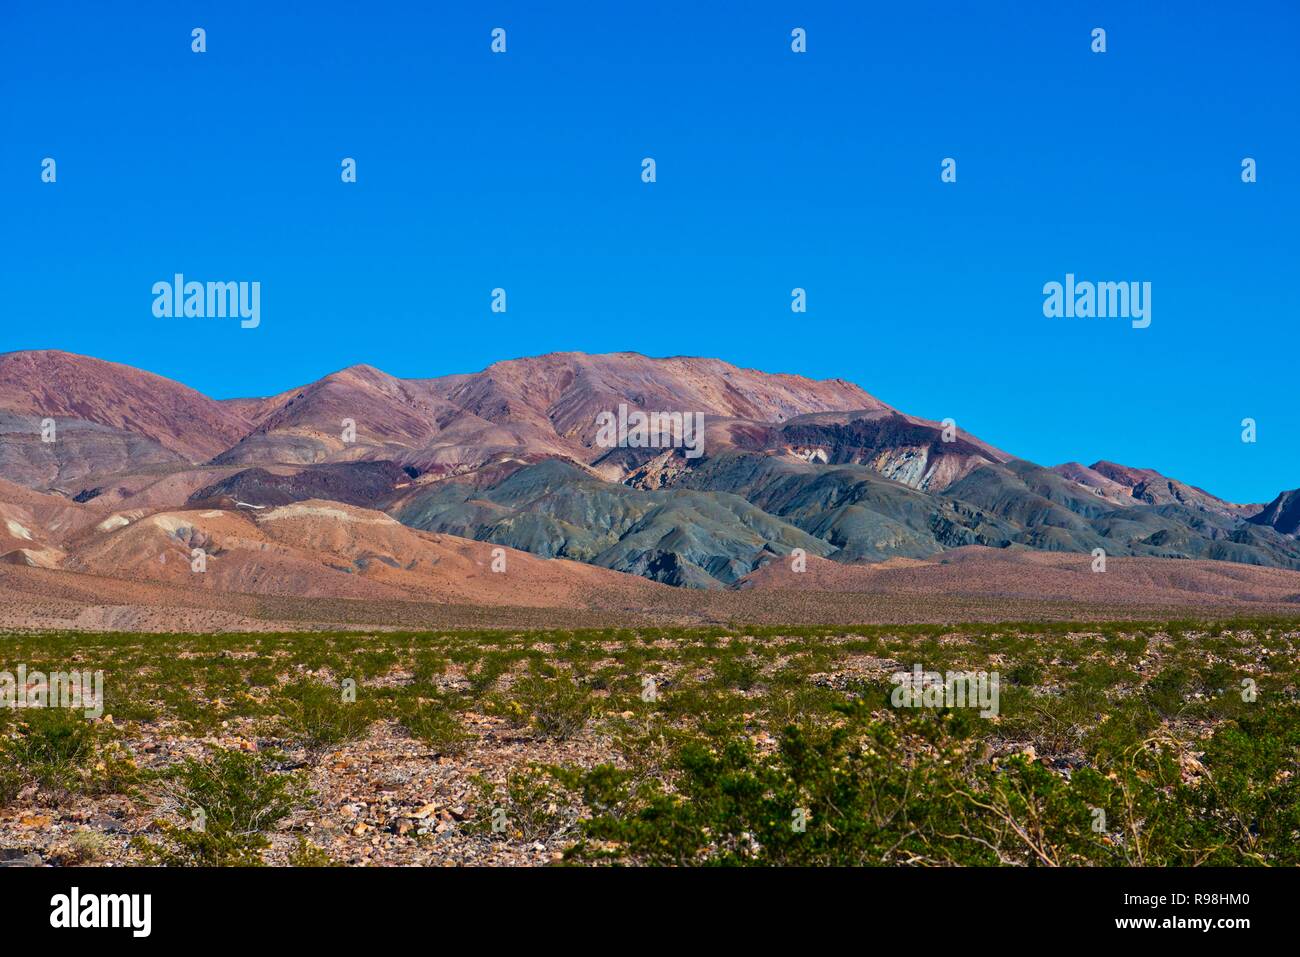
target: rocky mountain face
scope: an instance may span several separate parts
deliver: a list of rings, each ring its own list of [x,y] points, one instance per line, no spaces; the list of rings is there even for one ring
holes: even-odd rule
[[[255,420],[255,428],[217,458],[220,463],[315,462],[387,459],[439,475],[458,474],[510,457],[532,462],[556,456],[591,465],[612,451],[597,445],[597,416],[623,405],[647,412],[689,411],[703,414],[711,424],[733,421],[778,422],[809,412],[848,409],[883,410],[887,407],[854,385],[838,380],[819,382],[796,376],[766,374],[738,368],[716,360],[689,358],[650,359],[630,352],[593,357],[575,352],[499,362],[476,374],[403,381],[368,366],[355,366],[267,400],[232,400],[229,411]],[[341,438],[345,420],[356,423],[356,438],[347,443]],[[621,479],[627,469],[607,463],[602,472]]]
[[[99,474],[110,475],[137,469],[178,468],[188,464],[188,458],[148,437],[83,419],[16,413],[0,409],[0,476],[29,487],[58,490],[74,494]],[[52,418],[55,424],[52,434],[42,426]]]
[[[1262,506],[1255,504],[1240,505],[1227,502],[1201,489],[1190,486],[1149,469],[1136,469],[1101,460],[1091,466],[1092,470],[1128,490],[1130,496],[1137,501],[1155,505],[1179,504],[1210,511],[1242,516],[1257,513]]]
[[[162,377],[58,351],[0,355],[0,478],[42,493],[43,515],[59,502],[84,505],[101,527],[94,548],[65,530],[0,539],[4,561],[111,570],[117,532],[162,509],[249,515],[306,501],[332,502],[389,516],[409,529],[497,545],[544,558],[564,558],[677,586],[715,588],[739,585],[772,560],[801,554],[841,565],[931,558],[968,546],[1123,557],[1203,559],[1300,570],[1300,492],[1285,493],[1267,507],[1234,504],[1153,471],[1103,462],[1043,468],[1013,456],[947,424],[930,422],[891,408],[849,382],[747,371],[713,359],[565,353],[499,362],[476,374],[402,380],[368,366],[355,366],[272,397],[216,401]],[[38,517],[3,486],[0,495],[24,529]],[[642,414],[662,441],[641,441],[636,430]],[[684,424],[701,423],[694,452],[682,441]],[[228,532],[263,526],[212,518]],[[327,510],[312,513],[313,523],[344,521]],[[45,442],[40,424],[52,418],[57,439]],[[392,549],[415,540],[387,533]],[[400,568],[408,564],[401,554],[384,554]]]
[[[177,382],[123,365],[52,350],[0,354],[0,411],[38,419],[52,418],[58,423],[99,425],[103,440],[93,440],[79,453],[91,460],[93,473],[96,447],[100,441],[127,444],[126,435],[137,441],[143,439],[189,461],[206,460],[230,447],[250,430],[250,422],[235,411]]]
[[[1300,489],[1283,492],[1261,511],[1249,519],[1251,523],[1269,527],[1286,535],[1300,535]]]

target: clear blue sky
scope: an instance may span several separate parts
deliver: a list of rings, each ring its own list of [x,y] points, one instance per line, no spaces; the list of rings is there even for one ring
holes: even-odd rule
[[[361,361],[405,377],[476,371],[495,360],[564,349],[717,356],[746,367],[850,379],[898,408],[959,426],[1040,464],[1106,458],[1161,470],[1231,499],[1259,501],[1300,484],[1297,370],[1300,61],[1293,51],[1300,15],[1294,2],[1230,3],[477,3],[61,2],[4,3],[0,15],[0,351],[56,347],[140,366],[220,397],[273,393]],[[230,320],[154,319],[150,286],[178,271],[192,279],[261,281],[262,325],[249,331]],[[1044,319],[1041,286],[1072,271],[1082,279],[1151,281],[1154,322]],[[489,312],[490,290],[502,286],[510,299],[505,316]],[[808,289],[809,313],[790,313],[792,287]],[[357,158],[359,183],[340,183],[342,157]],[[1259,183],[1240,182],[1242,157],[1258,159]],[[1239,421],[1258,419],[1259,443],[1242,444]],[[958,159],[958,183],[940,183],[940,160]],[[491,54],[489,31],[507,29],[508,53]],[[790,52],[794,26],[807,28],[808,54]],[[658,183],[640,182],[642,157],[657,159]],[[40,161],[57,159],[58,183],[40,183]],[[1090,30],[1106,28],[1108,52],[1090,53]],[[194,26],[207,29],[208,53],[189,51]]]

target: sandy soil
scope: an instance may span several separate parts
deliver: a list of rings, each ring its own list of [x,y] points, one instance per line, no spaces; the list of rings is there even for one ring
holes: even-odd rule
[[[844,566],[810,557],[807,572],[796,574],[783,564],[770,566],[745,579],[742,589],[710,592],[673,589],[602,569],[524,556],[501,575],[479,574],[482,590],[420,595],[404,590],[378,597],[299,593],[258,594],[215,587],[220,575],[195,585],[188,570],[175,581],[140,580],[0,564],[0,628],[114,630],[149,632],[279,630],[310,628],[613,627],[625,624],[824,624],[1195,617],[1268,617],[1300,614],[1300,572],[1219,563],[1152,559],[1112,559],[1105,573],[1093,573],[1084,556],[974,549],[923,562],[897,561],[874,566]],[[486,553],[489,545],[468,543]]]

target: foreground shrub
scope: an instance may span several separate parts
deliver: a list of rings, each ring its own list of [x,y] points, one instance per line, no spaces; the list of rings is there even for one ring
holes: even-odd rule
[[[596,702],[591,690],[565,675],[548,676],[540,674],[531,674],[517,680],[511,688],[505,706],[507,716],[518,726],[530,725],[545,737],[562,740],[576,735],[596,712]]]
[[[449,755],[462,753],[473,739],[473,735],[466,731],[451,703],[443,697],[431,699],[421,699],[403,705],[400,714],[401,723],[411,736],[423,742],[440,755]]]
[[[546,843],[571,834],[577,824],[578,812],[574,805],[573,797],[551,779],[552,769],[537,765],[509,770],[503,782],[497,786],[478,776],[473,782],[478,792],[476,812],[470,827],[471,831],[498,839]]]
[[[1203,745],[1205,751],[1193,757],[1190,769],[1174,759],[1171,747],[1142,754],[1136,764],[1148,767],[1157,766],[1170,786],[1151,798],[1151,815],[1159,821],[1162,829],[1147,836],[1144,856],[1134,863],[1234,866],[1248,863],[1300,866],[1300,704],[1267,706],[1220,727]]]
[[[62,799],[75,794],[94,795],[128,790],[137,777],[132,757],[112,736],[111,729],[88,721],[79,713],[67,709],[49,708],[25,712],[22,720],[15,722],[8,735],[0,741],[0,802],[13,799],[26,779],[32,780],[52,798]]]
[[[144,841],[137,841],[149,861],[167,865],[228,866],[253,866],[261,864],[261,851],[270,845],[266,834],[292,812],[305,805],[310,793],[300,773],[277,772],[265,756],[222,748],[205,761],[189,758],[162,774],[163,789],[175,802],[183,824],[164,822],[160,825],[167,842],[162,845]]]
[[[360,699],[352,701],[345,700],[342,688],[311,680],[304,680],[278,689],[275,703],[280,713],[278,731],[290,741],[306,750],[309,755],[316,756],[327,749],[362,737],[376,717],[371,702]]]
[[[342,866],[329,855],[326,851],[310,841],[306,837],[300,836],[297,843],[288,856],[288,863],[290,867],[307,868],[336,867]]]
[[[953,715],[874,716],[862,706],[846,706],[841,722],[786,727],[774,753],[761,752],[745,735],[688,738],[677,748],[664,778],[642,778],[607,765],[585,772],[565,772],[561,779],[580,794],[592,814],[570,856],[578,860],[616,859],[649,864],[874,865],[1098,865],[1295,864],[1300,853],[1300,792],[1295,773],[1300,752],[1300,721],[1295,706],[1258,713],[1251,721],[1223,726],[1207,743],[1199,775],[1185,774],[1186,748],[1170,737],[1148,739],[1102,768],[1077,767],[1068,777],[1023,754],[1001,761],[985,761],[978,737],[953,732]]]
[[[22,789],[24,783],[24,779],[21,773],[15,769],[8,767],[0,767],[0,808],[3,808],[15,800]]]
[[[88,865],[98,863],[106,859],[111,851],[111,843],[105,835],[95,831],[84,829],[75,833],[70,842],[67,857],[67,863],[73,865]]]

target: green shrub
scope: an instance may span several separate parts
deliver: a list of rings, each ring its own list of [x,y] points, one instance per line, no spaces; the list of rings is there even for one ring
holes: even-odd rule
[[[473,737],[464,727],[448,701],[442,698],[420,700],[404,704],[401,713],[401,723],[412,736],[430,746],[439,754],[457,754],[463,752]]]
[[[421,650],[414,655],[411,668],[413,681],[419,685],[427,685],[433,683],[434,679],[445,674],[449,661],[444,655],[428,650]]]
[[[311,868],[334,867],[342,866],[336,861],[324,850],[301,835],[294,848],[288,855],[288,866],[299,868]]]
[[[165,821],[160,825],[168,843],[161,846],[143,840],[137,843],[151,861],[167,865],[222,866],[260,866],[262,850],[270,844],[266,834],[297,808],[304,806],[310,793],[301,774],[277,772],[265,756],[236,750],[217,749],[207,761],[188,758],[160,775],[164,790],[176,803],[183,825]]]
[[[535,764],[509,770],[502,784],[494,785],[480,776],[472,780],[479,794],[470,831],[490,836],[494,839],[547,843],[565,836],[574,830],[578,815],[571,796],[552,780],[553,769]]]
[[[1038,685],[1042,680],[1043,675],[1042,669],[1036,662],[1028,661],[1014,665],[1006,673],[1006,678],[1013,686],[1032,687]]]
[[[714,671],[715,680],[724,687],[736,689],[740,691],[749,691],[757,684],[762,674],[761,662],[749,656],[732,656],[721,659],[715,666]]]
[[[988,863],[993,855],[982,844],[939,841],[946,827],[965,828],[959,778],[948,768],[963,755],[945,746],[931,756],[904,762],[899,757],[925,748],[925,742],[901,735],[895,723],[864,720],[862,709],[854,709],[854,721],[830,727],[814,725],[786,727],[775,754],[762,754],[746,736],[686,739],[675,757],[671,790],[654,779],[637,781],[608,765],[570,780],[593,812],[572,855],[579,859],[614,856],[648,864],[847,865],[902,863]]]
[[[16,769],[9,767],[0,767],[0,808],[3,808],[15,800],[22,789],[24,782],[23,775]]]
[[[1292,704],[1280,706],[1259,706],[1257,711],[1221,726],[1211,737],[1199,759],[1203,772],[1195,785],[1179,780],[1178,797],[1191,811],[1189,817],[1200,825],[1167,852],[1172,862],[1189,865],[1204,864],[1226,866],[1254,863],[1282,866],[1300,866],[1300,705]]]
[[[581,731],[587,722],[596,712],[596,702],[590,690],[564,675],[547,676],[539,674],[531,674],[517,680],[510,690],[506,707],[508,715],[518,727],[529,724],[544,736],[561,740],[566,739]]]
[[[673,755],[665,781],[606,766],[566,773],[563,782],[581,795],[592,814],[570,856],[578,860],[618,859],[646,864],[857,865],[863,864],[1182,865],[1251,863],[1293,865],[1300,860],[1300,784],[1295,773],[1300,753],[1300,707],[1266,710],[1222,727],[1206,742],[1199,775],[1190,781],[1183,770],[1187,746],[1167,733],[1139,742],[1102,768],[1077,767],[1069,777],[1023,756],[989,763],[980,756],[978,737],[952,733],[948,715],[877,719],[861,707],[849,707],[841,724],[789,726],[782,732],[776,753],[761,753],[745,735],[686,738]]]
[[[496,685],[497,680],[508,668],[510,659],[505,655],[499,652],[490,652],[482,657],[478,662],[476,667],[466,672],[472,694],[477,697],[484,695]]]
[[[106,727],[94,724],[75,711],[58,708],[29,710],[0,743],[0,766],[6,766],[12,775],[25,776],[34,780],[40,788],[55,797],[77,794],[102,794],[128,790],[136,777],[134,762],[126,751],[114,740]],[[6,788],[0,787],[0,798]],[[15,788],[11,778],[9,788]]]
[[[279,731],[289,740],[305,749],[310,755],[317,755],[324,750],[362,737],[375,719],[373,703],[360,697],[354,701],[344,701],[343,689],[312,680],[303,680],[278,689],[276,703],[280,712]]]
[[[4,757],[33,778],[41,788],[73,791],[96,753],[95,729],[89,722],[64,709],[45,709],[28,712],[22,722],[18,723],[15,734],[6,740],[3,746]]]
[[[1194,678],[1184,667],[1174,666],[1165,669],[1151,679],[1145,687],[1145,697],[1160,714],[1167,716],[1178,715],[1186,706],[1185,698],[1193,688]]]

